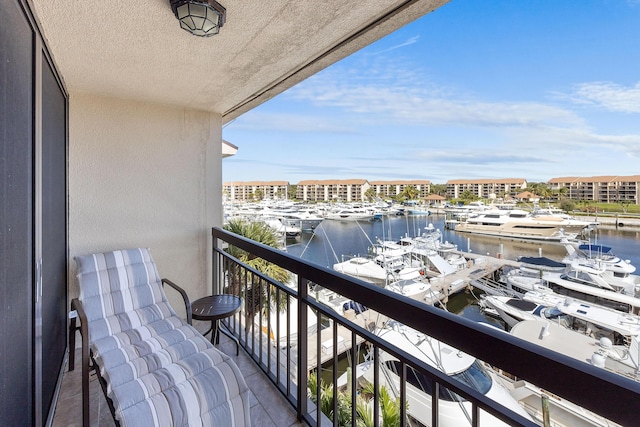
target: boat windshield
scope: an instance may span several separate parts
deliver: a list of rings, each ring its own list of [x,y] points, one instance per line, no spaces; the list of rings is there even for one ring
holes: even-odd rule
[[[534,314],[547,319],[551,319],[564,318],[564,313],[556,307],[549,307],[539,306],[534,312]]]
[[[464,383],[475,390],[476,390],[483,394],[487,393],[491,387],[492,381],[489,375],[479,362],[477,360],[466,370],[452,376],[455,379]]]
[[[452,375],[452,377],[484,395],[490,390],[492,384],[492,380],[480,363],[476,360],[468,369],[460,373]],[[411,367],[407,367],[407,382],[418,389],[429,395],[432,395],[433,385],[432,380],[418,371]],[[439,398],[446,401],[466,401],[464,397],[460,396],[444,387],[439,387]],[[396,360],[392,360],[385,363],[386,367],[393,373],[398,376],[402,368],[401,363]]]

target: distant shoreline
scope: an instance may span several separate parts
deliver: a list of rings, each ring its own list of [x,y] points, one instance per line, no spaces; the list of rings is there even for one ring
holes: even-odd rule
[[[591,216],[575,216],[575,218],[581,220],[589,222],[595,221],[599,223],[599,227],[606,228],[616,228],[618,229],[629,228],[633,229],[640,228],[640,218],[634,218],[622,216],[602,216],[595,215]]]

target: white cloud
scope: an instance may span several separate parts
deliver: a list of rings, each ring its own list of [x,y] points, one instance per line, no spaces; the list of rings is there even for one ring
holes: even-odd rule
[[[338,108],[348,114],[355,113],[365,120],[378,122],[382,120],[389,124],[436,126],[450,125],[465,126],[495,127],[514,126],[522,127],[559,126],[580,127],[585,125],[584,121],[572,111],[549,105],[533,102],[496,102],[475,100],[473,97],[450,88],[440,87],[424,81],[423,77],[412,72],[395,69],[388,73],[383,72],[374,73],[370,70],[368,76],[359,75],[354,79],[349,78],[349,73],[327,73],[310,79],[291,91],[289,95],[296,99],[310,101],[318,106]]]
[[[404,47],[414,44],[418,42],[420,37],[418,36],[413,36],[405,41],[405,42],[395,45],[380,51],[374,52],[372,53],[375,55],[385,53]]]
[[[496,101],[478,100],[476,96],[453,88],[435,85],[418,72],[396,64],[371,63],[369,67],[359,67],[363,71],[356,75],[347,69],[335,67],[332,71],[319,74],[293,89],[288,95],[298,100],[310,101],[318,106],[339,109],[352,125],[384,123],[386,125],[469,128],[491,132],[497,139],[511,141],[505,150],[541,147],[569,147],[573,150],[590,146],[605,146],[612,150],[623,151],[631,155],[640,157],[640,134],[601,135],[578,113],[567,108],[547,103],[528,101]],[[571,98],[599,104],[615,111],[640,112],[640,84],[627,88],[611,83],[591,83],[578,86]]]
[[[613,112],[634,113],[640,113],[640,81],[634,85],[626,87],[612,82],[591,82],[576,85],[574,91],[565,97],[578,104],[598,106]]]

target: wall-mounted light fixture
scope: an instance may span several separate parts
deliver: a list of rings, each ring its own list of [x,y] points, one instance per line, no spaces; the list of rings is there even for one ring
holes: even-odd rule
[[[214,0],[170,0],[171,7],[176,17],[180,22],[181,28],[195,35],[203,37],[209,37],[217,34],[225,22],[226,18],[226,9]]]

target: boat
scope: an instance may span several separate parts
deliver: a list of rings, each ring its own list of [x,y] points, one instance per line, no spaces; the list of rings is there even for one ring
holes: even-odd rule
[[[573,358],[577,360],[635,380],[640,382],[640,347],[637,336],[632,337],[630,345],[616,345],[606,337],[596,338],[565,328],[552,322],[541,320],[526,320],[518,323],[510,331],[511,335]]]
[[[567,264],[563,262],[559,262],[546,257],[532,257],[522,256],[517,258],[521,264],[520,271],[528,273],[532,275],[539,275],[540,272],[564,272],[567,268]]]
[[[298,322],[296,316],[290,313],[297,313],[298,307],[298,300],[292,297],[289,301],[288,310],[281,310],[272,302],[269,303],[269,310],[259,310],[254,317],[254,327],[261,330],[270,341],[272,345],[284,349],[290,346],[294,346],[298,339]],[[307,310],[307,335],[315,334],[318,330],[318,317],[311,310]],[[319,329],[324,329],[322,324]]]
[[[539,425],[548,425],[556,427],[622,427],[615,423],[578,405],[525,380],[503,371],[498,368],[493,368],[497,378],[509,391],[511,395]],[[519,322],[513,335],[531,342],[542,340],[547,340],[543,346],[555,349],[557,351],[562,349],[547,339],[558,329],[564,328],[550,321],[541,319],[533,319]],[[589,352],[589,357],[586,356],[587,352],[583,352],[582,357],[586,357],[583,361],[587,361],[595,355]],[[570,338],[567,342],[570,347],[575,342]],[[554,334],[558,335],[554,341],[561,342],[560,334]],[[485,323],[479,323],[488,327],[495,327]],[[603,339],[602,343],[606,346],[607,342]],[[545,418],[548,419],[549,424],[545,424]],[[573,331],[565,330],[569,333],[575,334]],[[592,351],[597,347],[591,347]]]
[[[506,288],[511,291],[517,296],[523,297],[526,292],[549,289],[557,294],[596,304],[627,313],[640,314],[640,287],[634,279],[628,277],[620,278],[590,264],[585,264],[574,262],[563,272],[538,271],[533,273],[522,269],[510,270],[503,278]]]
[[[568,297],[564,297],[546,289],[547,290],[531,291],[526,293],[523,298],[495,295],[484,295],[480,302],[483,309],[494,310],[509,327],[513,327],[518,323],[525,320],[547,320],[566,328],[598,339],[604,337],[618,345],[630,345],[632,338],[640,336],[640,316],[627,313]]]
[[[484,295],[480,302],[481,307],[494,310],[507,325],[511,327],[524,320],[549,319],[558,319],[563,313],[552,305],[548,305],[543,302],[534,302],[522,298],[498,295]]]
[[[425,302],[432,305],[439,301],[439,291],[432,290],[432,286],[421,277],[420,278],[400,280],[389,283],[385,288],[421,302]]]
[[[444,210],[446,214],[448,214],[457,218],[466,218],[469,214],[473,214],[491,209],[481,201],[473,201],[466,205],[461,204],[455,205],[447,205]]]
[[[640,276],[633,275],[637,268],[631,264],[630,260],[623,260],[612,253],[612,248],[607,246],[589,243],[578,245],[577,248],[570,244],[566,243],[565,247],[567,251],[567,255],[562,262],[566,264],[571,264],[576,263],[584,265],[592,265],[599,269],[605,270],[608,276],[615,278],[626,279],[635,285],[640,284]]]
[[[415,279],[421,277],[424,273],[424,264],[407,263],[405,256],[393,256],[377,255],[373,258],[357,256],[333,265],[333,270],[379,285],[384,285],[399,280]]]
[[[427,216],[431,215],[431,211],[429,209],[420,207],[413,207],[411,208],[407,208],[406,210],[408,214],[409,215],[413,215],[417,216],[420,215]]]
[[[483,363],[474,357],[444,343],[418,332],[411,328],[394,321],[389,321],[384,328],[378,329],[375,333],[390,344],[406,352],[490,398],[499,404],[521,415],[527,419],[532,419],[529,415],[515,400],[504,386],[498,381],[495,373]],[[407,365],[406,386],[406,393],[408,405],[407,412],[409,416],[425,426],[431,425],[433,380]],[[448,390],[444,387],[439,387],[439,419],[441,427],[457,427],[471,424],[472,405],[461,396]],[[393,397],[399,397],[401,364],[397,358],[383,350],[379,351],[380,384],[386,388]],[[369,359],[356,367],[356,374],[359,381],[365,380],[373,385],[374,367],[373,359]],[[506,424],[484,411],[480,411],[479,426],[505,426]],[[348,374],[344,374],[338,380],[338,386],[346,385]]]
[[[340,208],[328,211],[323,218],[330,220],[353,221],[370,221],[374,219],[375,215],[374,211],[362,208]]]
[[[500,378],[511,387],[511,394],[516,400],[534,419],[537,424],[544,425],[544,415],[542,401],[546,401],[551,425],[555,427],[621,427],[620,425],[609,420],[599,415],[587,410],[561,397],[522,379],[514,379],[507,375]]]
[[[296,237],[300,236],[301,232],[301,228],[296,226],[285,225],[282,221],[277,218],[264,218],[260,220],[267,224],[271,228],[277,232],[285,235],[288,237]]]
[[[575,240],[589,224],[587,222],[559,217],[554,215],[534,216],[529,212],[515,209],[511,210],[504,210],[492,209],[469,216],[466,220],[455,225],[455,231],[505,238],[521,240],[530,240],[560,243],[564,240]]]
[[[291,211],[281,212],[279,218],[285,225],[299,227],[304,232],[314,231],[325,218],[312,209],[297,209]]]
[[[560,296],[552,292],[532,291],[526,293],[523,299],[533,303],[550,307],[559,312],[559,317],[565,317],[565,322],[558,323],[571,329],[597,338],[606,337],[616,344],[629,345],[633,336],[640,336],[640,316],[616,310],[568,297]]]
[[[640,358],[640,348],[637,337],[633,337],[630,346],[615,345],[608,338],[604,337],[597,339],[563,327],[548,320],[538,319],[521,321],[509,331],[512,335],[529,342],[562,354],[583,363],[588,363],[598,368],[607,370],[636,381],[640,380],[639,362]],[[551,393],[524,380],[515,378],[507,374],[501,378],[506,383],[510,384],[511,394],[527,411],[539,423],[543,423],[542,397],[544,397],[548,408],[548,413],[551,420],[551,425],[566,427],[591,427],[596,426],[609,427],[618,425],[559,396]]]
[[[414,237],[405,236],[397,241],[379,241],[373,248],[373,253],[400,256],[402,255],[415,261],[416,259],[427,267],[424,271],[426,276],[433,277],[443,277],[454,273],[469,266],[466,258],[457,251],[457,246],[446,241],[442,243],[442,234],[440,230],[435,228],[432,223],[427,225],[421,235]]]

